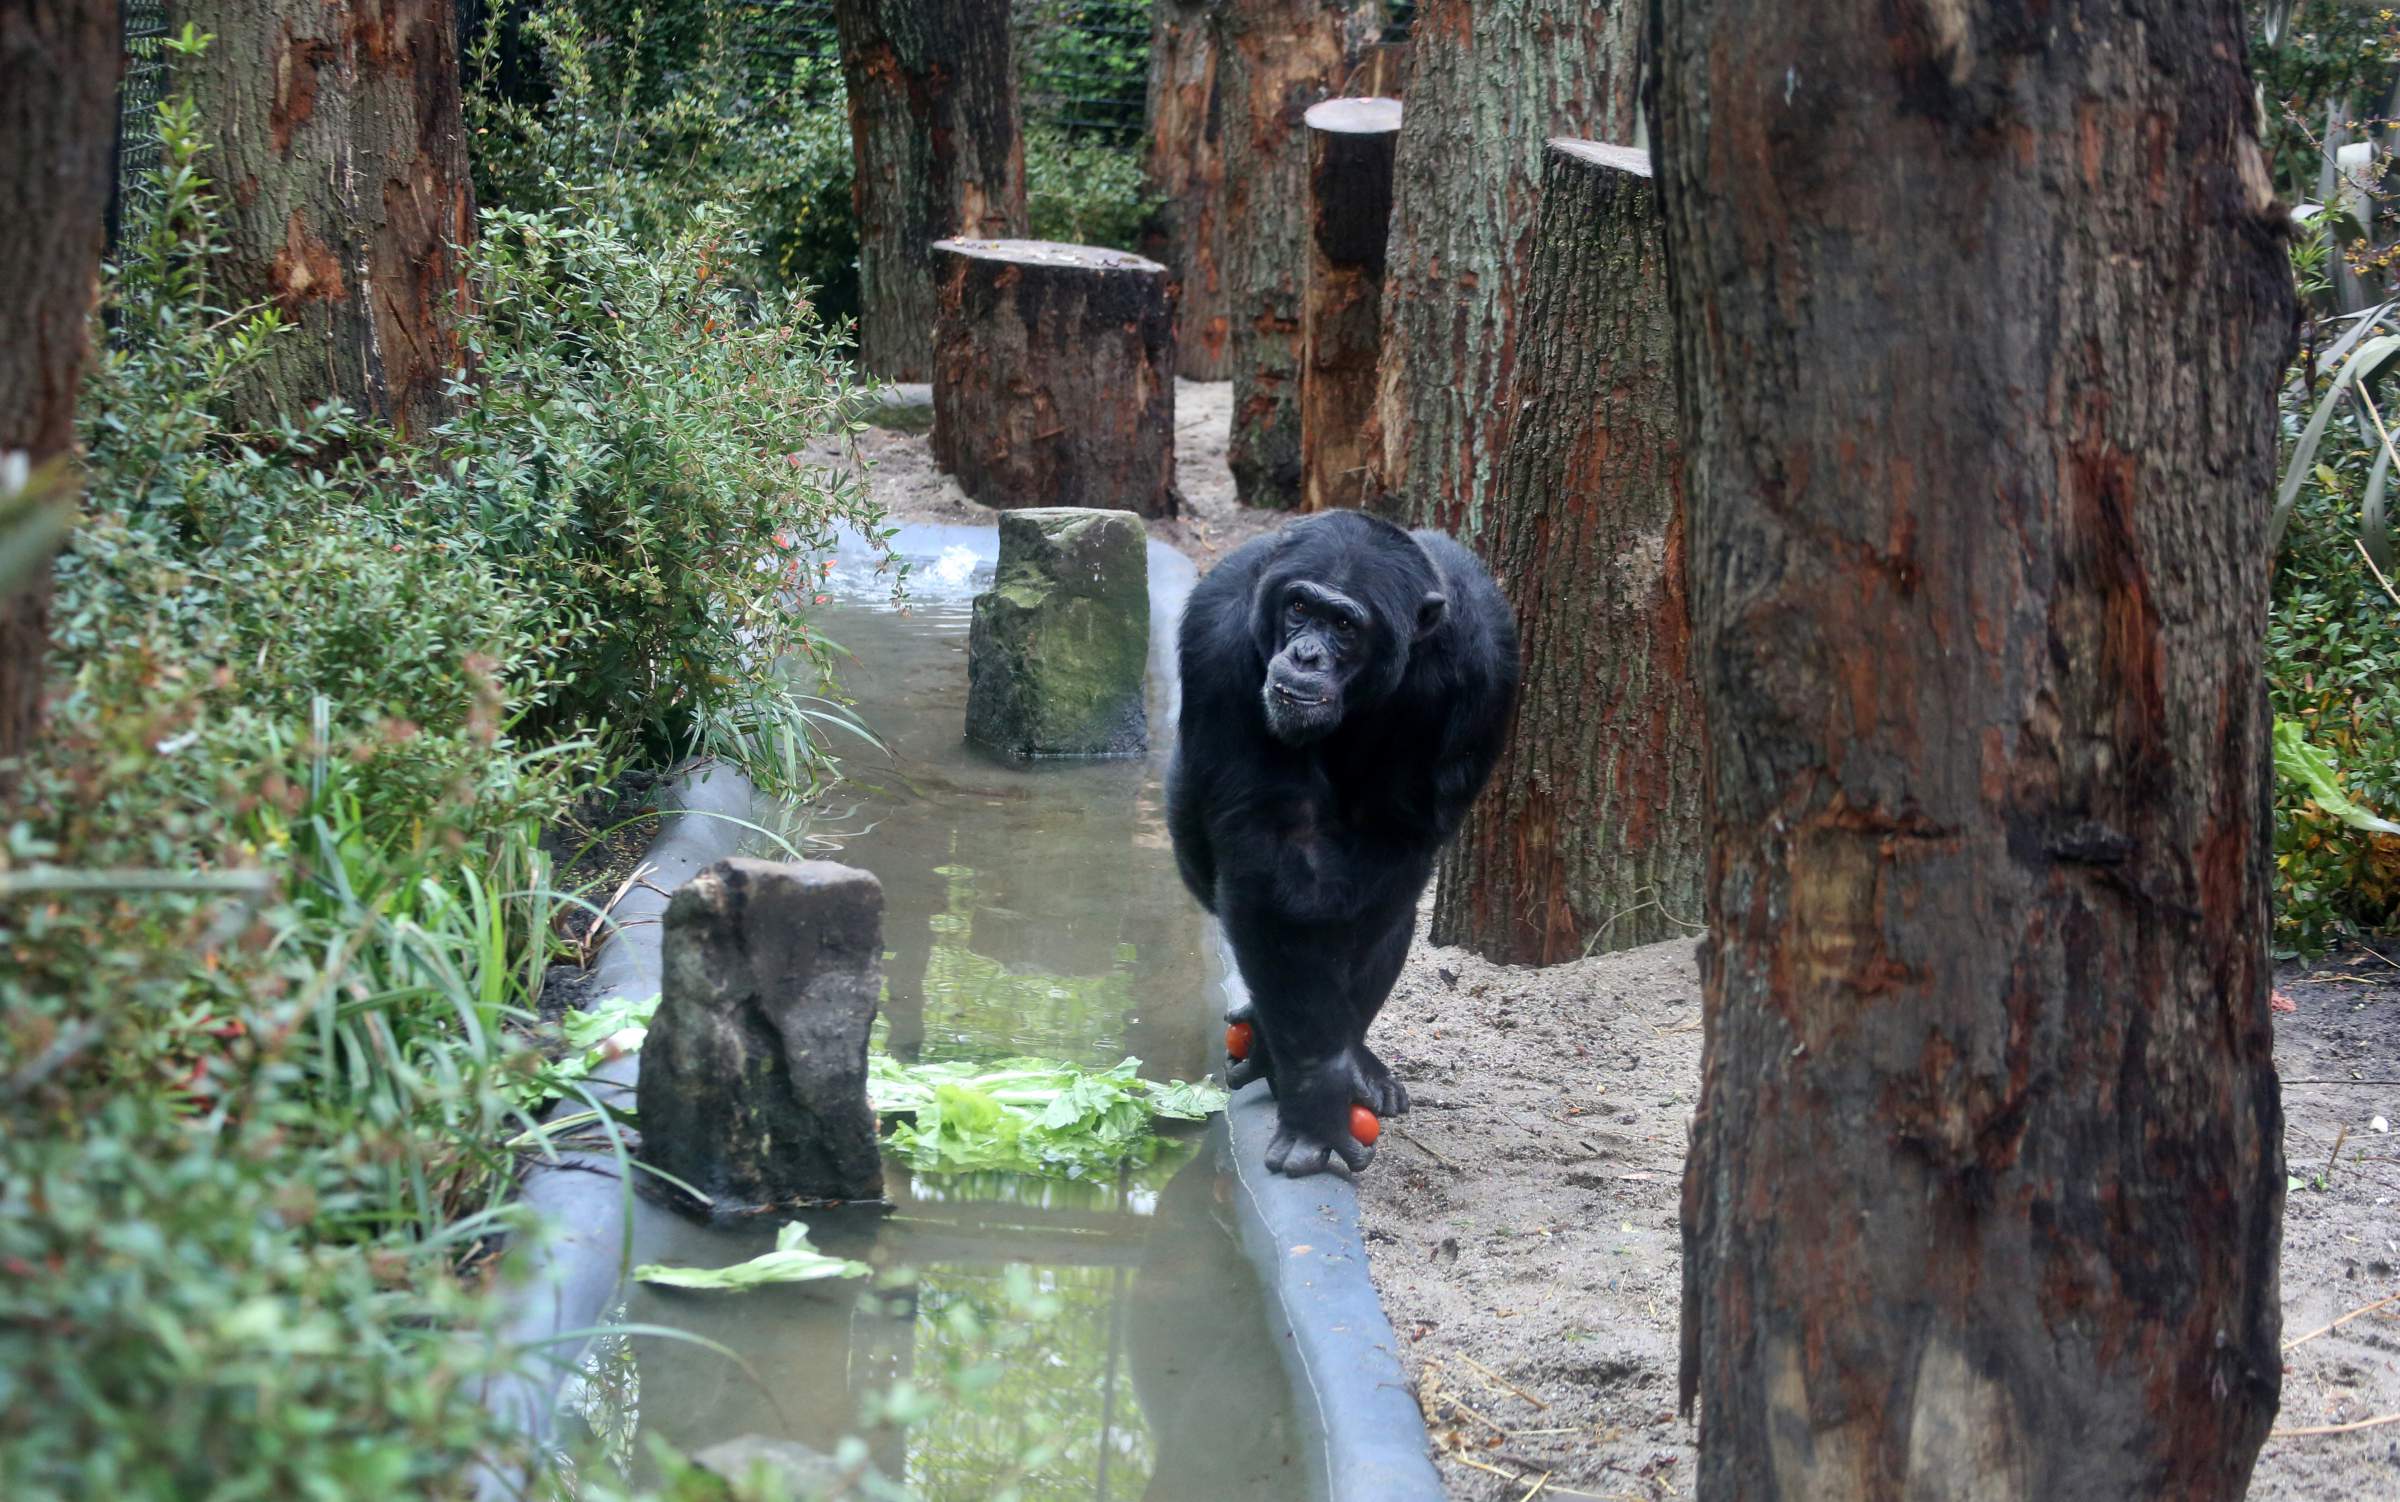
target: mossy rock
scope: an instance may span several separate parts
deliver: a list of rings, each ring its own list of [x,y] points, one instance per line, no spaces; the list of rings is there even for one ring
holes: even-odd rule
[[[1077,508],[1029,508],[1002,513],[998,564],[993,588],[975,601],[970,643],[967,736],[1002,753],[1026,757],[1119,757],[1141,755],[1148,746],[1144,681],[1149,652],[1149,606],[1145,528],[1132,512]]]

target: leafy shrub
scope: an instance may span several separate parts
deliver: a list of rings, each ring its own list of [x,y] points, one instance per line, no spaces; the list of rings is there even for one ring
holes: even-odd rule
[[[497,219],[476,255],[478,382],[430,455],[333,406],[248,427],[226,398],[283,324],[272,311],[219,306],[208,275],[215,230],[193,111],[180,100],[161,109],[164,169],[141,205],[108,297],[114,335],[85,393],[86,515],[56,569],[56,689],[45,747],[0,823],[0,1497],[179,1499],[460,1495],[476,1461],[507,1460],[521,1443],[482,1410],[479,1379],[529,1355],[493,1347],[489,1244],[512,1227],[513,1155],[543,1063],[527,1039],[560,904],[538,835],[617,753],[724,749],[792,782],[819,771],[813,707],[782,676],[809,649],[787,566],[835,520],[872,521],[853,491],[821,485],[788,456],[826,431],[844,378],[799,310],[725,286],[720,259],[739,255],[704,208],[645,251],[614,226],[523,214]]]
[[[1137,248],[1145,226],[1160,204],[1148,187],[1138,147],[1116,144],[1096,136],[1073,134],[1053,126],[1034,126],[1026,129],[1026,160],[1030,233],[1034,238],[1128,249]]]
[[[806,308],[784,294],[743,292],[721,273],[741,252],[723,212],[703,211],[649,254],[634,248],[612,224],[495,210],[475,251],[478,321],[467,342],[481,369],[481,388],[441,435],[449,456],[414,504],[432,524],[472,541],[533,605],[550,661],[535,720],[550,730],[630,731],[653,763],[710,753],[732,754],[769,785],[804,792],[823,763],[818,731],[827,712],[786,687],[796,661],[825,667],[821,644],[806,631],[801,569],[845,524],[872,533],[882,518],[854,477],[805,461],[800,451],[840,426],[842,408],[856,396],[850,373]]]

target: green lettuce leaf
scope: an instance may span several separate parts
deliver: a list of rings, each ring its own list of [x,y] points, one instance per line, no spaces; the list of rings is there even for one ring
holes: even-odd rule
[[[873,1271],[866,1263],[822,1254],[809,1244],[806,1225],[797,1221],[784,1224],[777,1232],[775,1249],[745,1262],[720,1268],[677,1267],[649,1263],[635,1267],[633,1276],[642,1281],[663,1286],[710,1291],[735,1291],[772,1284],[867,1276]]]

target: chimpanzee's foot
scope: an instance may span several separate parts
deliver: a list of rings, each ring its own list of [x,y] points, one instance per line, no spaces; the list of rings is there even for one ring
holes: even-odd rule
[[[1267,1080],[1271,1096],[1274,1092],[1274,1082],[1264,1049],[1254,1042],[1252,1052],[1248,1058],[1229,1061],[1227,1067],[1227,1086],[1229,1090],[1239,1090],[1251,1083],[1260,1080]]]
[[[1354,1076],[1353,1085],[1355,1098],[1380,1117],[1391,1117],[1406,1113],[1411,1108],[1407,1089],[1380,1059],[1362,1043],[1351,1049],[1350,1061]]]
[[[1269,1170],[1298,1178],[1324,1171],[1337,1159],[1353,1173],[1362,1171],[1374,1160],[1375,1150],[1351,1135],[1350,1124],[1356,1073],[1346,1056],[1338,1055],[1323,1064],[1292,1072],[1294,1077],[1285,1079],[1277,1097],[1278,1127],[1264,1157]]]
[[[1341,1128],[1328,1140],[1297,1130],[1284,1122],[1268,1147],[1265,1159],[1268,1169],[1294,1177],[1304,1177],[1325,1171],[1337,1158],[1354,1173],[1362,1171],[1374,1160],[1375,1150],[1350,1135],[1346,1127]]]

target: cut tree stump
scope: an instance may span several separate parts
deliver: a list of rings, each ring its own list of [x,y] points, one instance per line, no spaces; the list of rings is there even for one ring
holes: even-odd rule
[[[909,383],[928,379],[938,271],[929,246],[943,235],[1002,236],[1025,233],[1027,218],[1021,117],[1007,7],[982,0],[837,0],[835,8],[855,159],[854,202],[859,242],[861,364],[871,375]]]
[[[1546,965],[1690,934],[1702,910],[1706,859],[1702,718],[1690,672],[1674,348],[1650,159],[1647,152],[1563,138],[1549,142],[1533,249],[1524,284],[1512,434],[1490,502],[1462,539],[1486,560],[1517,612],[1524,672],[1513,727],[1489,789],[1471,811],[1442,865],[1431,937],[1503,963]]]
[[[1300,419],[1303,510],[1365,505],[1381,444],[1373,429],[1380,336],[1380,299],[1392,198],[1394,157],[1403,113],[1399,99],[1371,97],[1330,99],[1307,110],[1311,243],[1303,310],[1304,346]]]
[[[1125,251],[1036,241],[948,239],[934,244],[940,274],[940,312],[935,336],[932,450],[937,464],[981,504],[999,508],[1063,506],[1126,510],[1145,517],[1175,516],[1180,504],[1173,477],[1174,371],[1173,307],[1167,267]]]

